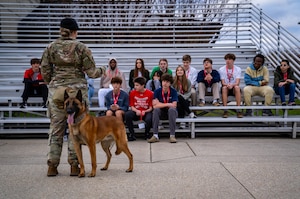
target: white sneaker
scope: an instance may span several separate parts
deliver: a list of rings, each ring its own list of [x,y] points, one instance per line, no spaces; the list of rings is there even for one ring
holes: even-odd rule
[[[180,128],[181,129],[185,129],[186,127],[185,123],[183,122],[181,122],[180,125],[179,129]]]
[[[195,112],[191,112],[189,115],[190,118],[197,118],[197,116],[193,113]]]
[[[68,135],[64,135],[63,140],[64,142],[68,142]]]
[[[160,125],[158,127],[159,131],[160,130],[164,129],[164,126]]]

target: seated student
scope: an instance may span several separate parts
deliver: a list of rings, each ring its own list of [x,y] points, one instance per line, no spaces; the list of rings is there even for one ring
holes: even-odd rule
[[[197,77],[199,96],[200,102],[199,106],[204,106],[205,104],[205,95],[212,95],[213,97],[213,103],[211,103],[215,106],[219,106],[219,100],[220,96],[219,91],[220,73],[216,70],[212,69],[212,60],[209,58],[205,58],[203,61],[204,69],[199,72]]]
[[[134,82],[134,90],[131,91],[129,95],[129,105],[131,109],[132,110],[128,110],[125,114],[125,119],[129,132],[128,141],[132,141],[136,140],[135,134],[133,126],[133,121],[141,120],[140,121],[139,127],[144,125],[145,131],[145,139],[149,139],[149,134],[152,124],[152,108],[153,92],[145,88],[146,79],[143,77],[138,77],[133,80]]]
[[[112,83],[113,90],[108,92],[105,97],[105,104],[107,108],[106,115],[107,116],[115,116],[121,120],[122,120],[123,122],[125,113],[128,109],[129,105],[129,97],[127,93],[123,90],[121,90],[122,81],[121,77],[120,77],[116,76],[118,77],[113,77],[111,80],[111,85]]]
[[[117,64],[117,60],[114,58],[110,58],[112,59],[109,59],[108,67],[107,67],[105,75],[102,76],[100,80],[100,88],[98,92],[98,101],[99,107],[105,107],[105,96],[108,92],[112,90],[111,81],[113,77],[119,77],[122,79],[122,83],[121,87],[126,93],[127,91],[127,87],[124,73],[122,73],[119,69]]]
[[[197,77],[198,73],[196,69],[190,65],[192,60],[190,55],[187,54],[183,56],[182,59],[183,66],[185,70],[186,77],[190,80],[191,84],[191,105],[196,106],[197,104],[197,95],[196,91],[197,85]]]
[[[154,67],[151,72],[150,77],[150,79],[153,79],[153,77],[155,73],[155,72],[160,71],[163,73],[161,74],[167,73],[171,75],[172,77],[172,70],[168,68],[168,63],[167,59],[163,58],[162,57],[159,61],[159,66]]]
[[[289,98],[288,105],[293,106],[291,105],[296,105],[295,100],[295,91],[297,80],[292,69],[290,68],[288,60],[282,60],[281,63],[281,65],[277,67],[274,73],[274,85],[273,87],[277,95],[280,95],[282,105],[284,106],[286,105],[285,96],[285,95],[289,94]]]
[[[146,88],[149,90],[153,91],[161,87],[161,77],[163,73],[161,72],[163,71],[158,70],[160,71],[156,71],[153,76],[151,80],[147,81]]]
[[[233,64],[236,58],[235,54],[229,53],[224,56],[224,57],[226,64],[226,65],[220,68],[219,71],[221,77],[222,89],[221,88],[223,106],[227,106],[228,97],[229,95],[234,96],[235,96],[237,106],[240,106],[241,102],[241,89],[239,85],[240,84],[241,74],[241,68]],[[240,109],[237,110],[237,111],[237,117],[242,119],[243,115]],[[228,117],[228,111],[224,109],[223,117],[226,118]]]
[[[47,107],[46,104],[48,96],[48,89],[47,85],[44,81],[41,74],[40,64],[40,60],[36,58],[32,58],[30,62],[31,64],[31,68],[27,69],[24,74],[24,81],[23,79],[24,86],[24,90],[22,95],[23,101],[20,107],[21,108],[25,108],[27,105],[27,101],[29,97],[40,96],[43,98],[43,103],[42,107],[45,108]]]
[[[252,105],[251,101],[251,97],[256,95],[261,96],[265,98],[265,104],[263,105],[267,106],[271,105],[272,99],[273,99],[274,91],[272,87],[268,86],[269,80],[269,72],[266,66],[264,66],[265,58],[262,54],[257,54],[253,59],[253,61],[246,69],[244,76],[245,85],[244,90],[244,95],[245,105],[248,106]],[[268,109],[264,110],[263,111],[263,115],[266,116],[271,116],[274,114]],[[245,115],[246,116],[251,116],[252,114],[252,110],[248,109],[247,108]]]
[[[186,72],[183,66],[179,65],[176,69],[176,74],[174,80],[173,86],[176,91],[177,91],[178,97],[177,107],[178,113],[178,117],[180,118],[184,118],[187,112],[191,118],[196,118],[195,114],[191,111],[189,107],[190,105],[189,99],[191,96],[191,83],[189,79],[187,79],[185,72]],[[182,128],[182,129],[186,127],[186,124],[184,123],[180,123],[180,128]]]
[[[146,83],[150,78],[149,75],[149,71],[145,68],[144,61],[143,59],[139,58],[137,60],[136,58],[135,64],[135,68],[130,71],[129,78],[129,82],[130,90],[134,89],[134,78],[139,77],[144,77],[146,79]]]
[[[173,82],[173,78],[170,74],[166,73],[167,74],[163,74],[161,78],[162,82],[162,87],[154,91],[153,108],[153,114],[152,118],[153,126],[153,136],[147,141],[150,143],[159,142],[158,132],[159,120],[162,119],[168,119],[169,121],[170,133],[170,143],[175,143],[177,142],[175,136],[176,123],[176,119],[178,115],[177,108],[177,104],[178,98],[177,91],[173,88],[171,86]]]

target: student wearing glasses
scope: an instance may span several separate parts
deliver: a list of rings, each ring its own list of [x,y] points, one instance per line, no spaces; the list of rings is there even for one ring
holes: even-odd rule
[[[291,106],[296,105],[295,100],[295,89],[297,80],[294,75],[294,73],[289,64],[289,60],[281,60],[281,65],[277,67],[274,73],[274,89],[276,94],[281,96],[280,97],[282,106],[286,106],[287,104],[286,105],[285,95],[289,94],[289,98],[288,105]]]

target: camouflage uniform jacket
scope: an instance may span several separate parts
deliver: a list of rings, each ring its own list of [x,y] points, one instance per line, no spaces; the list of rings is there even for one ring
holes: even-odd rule
[[[44,81],[48,83],[50,88],[56,88],[60,86],[70,86],[78,88],[87,88],[87,83],[84,72],[91,78],[97,78],[101,76],[106,70],[102,68],[96,68],[95,63],[90,50],[86,45],[74,39],[62,37],[49,44],[48,46],[44,51],[42,58],[41,67],[41,71]]]

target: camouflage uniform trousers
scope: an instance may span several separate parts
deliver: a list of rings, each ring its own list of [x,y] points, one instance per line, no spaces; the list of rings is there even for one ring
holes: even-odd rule
[[[63,138],[67,125],[67,121],[66,112],[63,107],[63,95],[62,98],[62,104],[58,107],[56,102],[55,104],[53,100],[53,95],[57,89],[53,88],[49,88],[48,103],[48,115],[50,118],[50,125],[48,143],[49,149],[47,162],[48,166],[52,166],[56,167],[59,165],[63,144]],[[68,142],[68,163],[72,166],[76,166],[78,165],[78,161],[77,157],[72,140],[69,137]],[[85,89],[81,89],[83,96],[84,101],[88,103],[87,91],[88,93],[87,88],[83,88]]]

